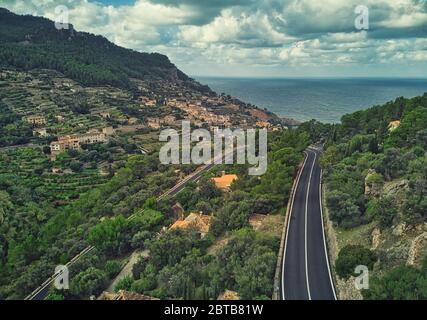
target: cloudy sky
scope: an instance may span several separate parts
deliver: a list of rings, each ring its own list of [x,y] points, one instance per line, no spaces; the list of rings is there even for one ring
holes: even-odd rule
[[[116,44],[139,51],[158,52],[168,55],[172,61],[185,72],[191,75],[283,77],[290,76],[350,76],[425,77],[427,73],[427,0],[209,0],[7,0],[0,0],[0,6],[15,12],[44,16],[55,20],[55,6],[64,5],[69,8],[69,19],[76,29],[103,35]],[[355,27],[355,20],[361,21],[355,10],[361,4],[369,9],[369,28],[361,31]]]

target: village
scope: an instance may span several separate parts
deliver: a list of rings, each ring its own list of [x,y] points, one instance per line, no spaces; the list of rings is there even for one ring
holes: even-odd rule
[[[203,94],[196,90],[190,91],[173,84],[161,81],[161,88],[155,93],[141,81],[137,81],[137,93],[131,93],[117,88],[101,87],[93,88],[85,87],[50,70],[40,70],[27,73],[10,70],[1,70],[0,75],[1,81],[8,81],[15,90],[4,93],[3,101],[9,106],[11,110],[22,117],[22,121],[31,127],[33,137],[39,138],[40,142],[45,141],[49,143],[52,161],[59,154],[67,150],[78,150],[85,144],[105,143],[114,135],[125,135],[139,133],[157,132],[165,128],[180,128],[182,120],[190,120],[192,127],[214,130],[218,128],[266,128],[270,130],[280,130],[287,127],[281,121],[264,110],[245,104],[234,98],[224,95],[217,95],[209,91]],[[48,90],[48,84],[55,87]]]
[[[233,129],[265,128],[270,131],[286,130],[288,125],[266,111],[244,103],[225,94],[217,95],[208,90],[194,89],[183,84],[158,81],[159,87],[154,90],[140,80],[135,80],[136,86],[134,92],[110,86],[85,87],[53,70],[35,70],[28,72],[13,70],[1,70],[0,78],[0,98],[3,113],[13,115],[14,123],[2,128],[4,134],[0,143],[5,152],[0,153],[1,160],[0,173],[4,175],[17,174],[20,185],[30,185],[33,190],[42,190],[49,198],[49,203],[56,209],[71,205],[83,197],[92,197],[92,190],[108,190],[122,186],[124,192],[110,197],[114,205],[101,206],[102,215],[91,220],[90,224],[107,222],[110,215],[130,216],[133,210],[144,206],[144,201],[173,186],[197,169],[197,165],[158,165],[159,157],[156,153],[163,144],[159,139],[160,130],[170,128],[179,131],[184,120],[190,120],[191,129],[202,128],[214,133],[216,129],[228,128]],[[214,222],[214,210],[207,208],[189,208],[184,202],[176,200],[165,208],[166,221],[159,234],[166,237],[181,232],[195,232],[199,241],[208,241]],[[195,186],[208,185],[219,192],[218,198],[231,197],[233,184],[246,178],[233,171],[232,167],[225,167],[218,171],[209,173],[208,180]],[[279,233],[278,216],[267,217],[263,214],[254,213],[248,219],[249,226],[261,232],[269,232],[274,227],[275,233]],[[153,295],[143,295],[127,290],[119,290],[114,293],[104,293],[101,298],[117,300],[136,299],[153,299]],[[224,290],[218,293],[220,299],[239,299],[239,294],[232,290]],[[132,174],[135,170],[129,170],[135,161],[138,167],[136,180],[132,182],[125,172]],[[128,197],[128,192],[136,195]],[[19,138],[14,135],[19,131]],[[220,246],[226,244],[219,241]],[[122,196],[126,202],[121,201]]]

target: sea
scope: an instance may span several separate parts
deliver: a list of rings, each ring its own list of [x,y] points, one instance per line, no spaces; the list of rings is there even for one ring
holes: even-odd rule
[[[241,100],[269,110],[280,116],[291,118],[301,121],[315,119],[325,123],[338,123],[343,115],[385,103],[401,96],[408,98],[421,95],[427,91],[427,79],[383,78],[276,78],[272,79],[266,78],[230,78],[208,77],[195,77],[199,82],[209,85],[215,92],[228,94]]]

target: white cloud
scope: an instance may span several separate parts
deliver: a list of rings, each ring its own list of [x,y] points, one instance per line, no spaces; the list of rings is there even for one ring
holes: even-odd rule
[[[200,71],[200,65],[207,65],[208,70],[242,70],[252,65],[257,70],[262,67],[315,65],[328,67],[332,65],[346,65],[354,67],[369,64],[389,64],[392,60],[395,66],[403,66],[407,63],[427,62],[427,8],[426,1],[404,0],[365,0],[363,4],[369,7],[370,30],[360,31],[354,29],[355,9],[361,0],[342,1],[338,0],[262,0],[258,1],[226,0],[202,2],[194,0],[137,0],[131,5],[104,5],[94,1],[84,0],[3,0],[2,5],[15,12],[42,15],[51,19],[55,18],[55,5],[67,5],[70,9],[70,21],[76,29],[104,35],[118,45],[142,51],[159,51],[168,55],[179,66],[193,73]]]

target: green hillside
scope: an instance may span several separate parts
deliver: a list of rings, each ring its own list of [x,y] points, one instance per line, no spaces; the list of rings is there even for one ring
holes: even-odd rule
[[[85,85],[110,85],[129,88],[131,84],[129,78],[135,78],[150,81],[160,79],[174,81],[192,81],[172,64],[166,56],[156,53],[142,53],[120,47],[110,42],[106,38],[83,32],[77,32],[71,24],[68,29],[57,30],[53,21],[39,17],[17,15],[5,9],[0,8],[0,67],[14,67],[26,70],[38,68],[54,69],[73,79]]]
[[[423,241],[426,232],[427,210],[427,94],[410,99],[399,98],[382,106],[376,106],[366,110],[343,116],[342,123],[332,128],[326,145],[327,149],[322,158],[326,184],[326,203],[329,210],[329,216],[335,225],[341,250],[336,263],[338,275],[345,279],[352,275],[356,263],[370,265],[374,276],[371,282],[371,289],[363,292],[364,298],[381,299],[427,299],[427,274],[426,263],[421,263],[427,254],[426,245]],[[365,251],[370,249],[375,257],[375,264],[369,263],[373,256]],[[363,246],[350,246],[349,243]],[[396,272],[401,275],[396,278]]]

